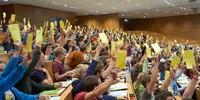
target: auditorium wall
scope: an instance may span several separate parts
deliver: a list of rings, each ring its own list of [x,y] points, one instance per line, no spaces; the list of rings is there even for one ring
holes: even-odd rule
[[[101,28],[111,28],[113,29],[120,28],[120,25],[119,18],[118,14],[107,14],[103,15],[93,15],[79,16],[77,17],[78,21],[77,24],[82,25],[88,25],[95,26]]]
[[[131,19],[127,22],[124,22],[124,30],[127,31],[148,31],[157,32],[164,36],[168,36],[178,38],[182,38],[186,40],[188,39],[191,40],[199,40],[200,38],[200,15],[186,15],[184,16],[166,17],[157,18],[143,19]]]
[[[6,5],[2,6],[2,12],[9,12],[14,13],[18,16],[16,16],[16,20],[20,21],[21,23],[23,19],[23,17],[29,18],[28,17],[32,20],[30,20],[31,24],[37,24],[35,25],[39,26],[43,25],[45,19],[49,19],[53,17],[58,18],[66,18],[74,24],[76,23],[76,17],[75,13],[70,12],[62,11],[51,9],[39,7],[28,5],[16,4],[12,4],[10,5]],[[9,13],[8,16],[10,16]]]

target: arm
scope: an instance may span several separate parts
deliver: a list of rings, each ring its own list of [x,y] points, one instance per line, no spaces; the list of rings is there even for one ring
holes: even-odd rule
[[[170,71],[170,75],[167,80],[166,79],[162,85],[161,84],[161,89],[166,90],[167,90],[170,85],[170,84],[172,81],[175,75],[175,71],[171,70],[173,71]]]
[[[147,86],[147,91],[150,93],[152,93],[154,85],[156,84],[158,75],[158,68],[159,62],[156,62],[154,65],[154,67],[152,69],[151,81],[150,82]]]
[[[43,84],[49,85],[53,83],[53,81],[48,71],[44,68],[42,69],[46,74],[46,79],[41,82]]]
[[[38,100],[39,96],[37,95],[29,95],[22,92],[16,89],[17,88],[12,88],[12,90],[14,93],[17,100]]]
[[[192,79],[185,90],[183,94],[183,98],[192,98],[195,88],[196,83],[197,85],[197,80],[196,79]]]
[[[29,80],[31,81],[31,85],[33,88],[33,90],[39,93],[45,90],[50,90],[57,89],[53,86],[55,85],[47,85],[39,84],[33,81],[33,80]]]
[[[3,71],[2,76],[3,77],[5,77],[10,74],[10,71],[13,71],[16,67],[17,63],[20,59],[24,59],[21,57],[15,57],[15,56],[11,58]],[[18,61],[18,59],[19,59],[19,60]]]
[[[5,91],[4,92],[7,90],[8,90],[14,86],[23,76],[25,71],[26,71],[26,67],[22,64],[20,64],[14,71],[7,76],[5,77],[1,80],[0,81],[0,86],[1,88],[2,86],[1,91]]]
[[[112,83],[113,81],[113,79],[110,79],[106,81],[101,84],[94,89],[90,92],[85,95],[85,100],[91,100],[91,99],[99,96],[105,92],[105,90],[106,92]]]

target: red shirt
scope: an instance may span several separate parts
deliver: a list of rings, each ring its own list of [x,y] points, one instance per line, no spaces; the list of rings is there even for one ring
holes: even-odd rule
[[[53,73],[59,73],[59,75],[61,75],[65,73],[66,71],[64,67],[64,66],[65,65],[60,62],[56,60],[55,60],[52,65],[52,69]],[[55,80],[58,81],[64,81],[65,79],[61,80]]]
[[[74,99],[75,100],[85,100],[85,95],[88,93],[86,92],[81,92],[77,94],[76,95]],[[97,98],[92,98],[94,99],[90,99],[93,100],[97,100]]]

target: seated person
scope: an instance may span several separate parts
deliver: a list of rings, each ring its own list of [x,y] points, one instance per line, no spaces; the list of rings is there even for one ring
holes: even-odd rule
[[[25,68],[29,65],[30,61],[27,58],[27,56],[23,57],[17,55],[19,55],[19,50],[18,50],[14,52],[16,53],[11,58],[5,68],[4,66],[3,72],[0,71],[0,88],[1,86],[0,95],[0,100],[5,100],[9,98],[9,99],[13,100],[17,99],[15,100],[46,100],[49,98],[46,96],[30,95],[24,93],[16,89],[14,86],[23,76],[27,68]],[[22,62],[22,63],[19,62],[23,61]]]
[[[102,83],[101,82],[99,77],[95,75],[89,75],[91,76],[87,76],[84,80],[83,85],[83,91],[82,91],[75,96],[74,100],[101,100],[102,98],[103,97],[99,97],[105,92],[106,92],[115,79],[114,77],[111,77],[107,79]],[[92,80],[94,81],[91,81]]]
[[[41,53],[40,58],[33,72],[30,73],[30,79],[31,79],[37,83],[40,83],[45,85],[49,85],[53,84],[53,82],[49,73],[45,68],[43,68],[45,61],[44,62],[44,57],[43,53]]]
[[[59,47],[55,49],[55,54],[56,58],[53,63],[52,66],[53,73],[55,81],[57,82],[61,81],[65,81],[67,78],[71,76],[71,72],[69,70],[68,73],[64,65],[63,61],[65,56],[64,53],[64,49],[60,47]]]

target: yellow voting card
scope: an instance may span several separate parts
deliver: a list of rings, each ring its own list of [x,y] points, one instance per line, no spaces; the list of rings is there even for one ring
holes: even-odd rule
[[[118,46],[123,44],[123,40],[119,40],[118,42],[117,40],[117,44],[116,42],[117,46]]]
[[[27,37],[27,41],[26,48],[27,46],[27,51],[30,52],[32,51],[32,41],[33,37],[32,33],[29,33]]]
[[[111,54],[114,54],[116,46],[116,42],[112,41],[111,42]]]
[[[31,28],[31,25],[29,19],[28,21],[28,25],[27,23],[28,28]]]
[[[53,29],[55,28],[55,26],[54,22],[50,22],[50,28]]]
[[[108,39],[105,33],[99,33],[99,37],[101,41],[102,42],[106,44],[108,44]]]
[[[63,20],[60,20],[59,23],[60,24],[60,28],[64,29],[65,27]]]
[[[119,67],[121,69],[125,68],[126,65],[126,61],[127,51],[123,50],[118,50],[117,52],[117,56],[116,63],[117,67]]]
[[[185,50],[183,54],[183,59],[186,63],[187,70],[188,69],[193,69],[193,66],[197,66],[196,65],[195,59],[194,52],[193,50]]]
[[[11,14],[11,22],[15,22],[15,19],[16,15],[15,14]]]
[[[168,79],[170,75],[170,71],[165,71],[165,80],[167,80]]]
[[[21,37],[20,33],[19,24],[11,24],[7,26],[9,27],[8,28],[11,33],[12,38],[14,41],[15,42],[21,43]]]
[[[175,55],[173,58],[172,63],[171,61],[171,65],[173,68],[177,68],[181,61],[181,58],[179,56]]]
[[[155,44],[151,44],[152,48],[154,49],[155,53],[160,53],[162,51],[159,45],[157,44],[159,43],[153,43]]]
[[[6,12],[3,12],[3,17],[5,20],[6,16]]]
[[[152,52],[150,47],[147,45],[146,46],[146,54],[149,59],[152,55]]]
[[[42,30],[37,29],[36,32],[36,44],[41,44],[41,43],[43,40],[43,34]]]

